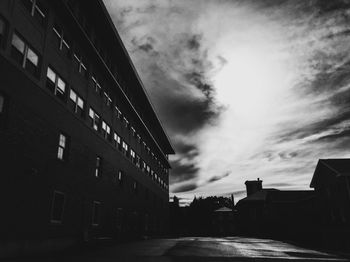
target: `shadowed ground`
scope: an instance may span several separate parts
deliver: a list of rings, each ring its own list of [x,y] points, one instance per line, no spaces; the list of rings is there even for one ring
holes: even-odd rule
[[[215,238],[195,237],[190,238],[164,239],[157,239],[121,244],[116,244],[90,249],[61,254],[50,257],[37,257],[29,259],[14,259],[6,261],[65,261],[69,262],[84,261],[88,262],[93,261],[107,262],[116,261],[154,261],[158,262],[185,261],[350,261],[347,259],[334,254],[298,247],[291,244],[273,240],[237,237]]]

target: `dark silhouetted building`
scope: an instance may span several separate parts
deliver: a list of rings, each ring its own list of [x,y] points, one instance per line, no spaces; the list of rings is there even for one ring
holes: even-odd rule
[[[234,235],[232,234],[235,232],[235,228],[234,211],[233,209],[226,207],[222,207],[220,208],[215,210],[213,216],[213,230],[215,235],[226,236]]]
[[[175,153],[152,107],[137,73],[104,5],[102,0],[58,0],[54,1],[32,0],[1,0],[0,5],[0,66],[1,74],[0,97],[0,139],[1,179],[3,198],[0,232],[2,251],[18,251],[27,247],[69,245],[82,239],[86,240],[101,237],[116,237],[121,238],[142,235],[158,235],[164,232],[167,224],[169,163],[168,156]]]
[[[317,200],[315,192],[310,190],[300,191],[283,191],[272,188],[262,189],[250,194],[247,192],[247,197],[240,200],[236,205],[238,229],[240,233],[255,236],[270,237],[282,239],[294,239],[305,241],[312,241],[317,238],[317,214],[318,210],[317,205]],[[262,180],[258,180],[260,186]]]
[[[350,250],[350,242],[349,238],[350,230],[350,159],[320,159],[317,164],[310,186],[315,189],[316,192],[322,207],[322,215],[319,219],[321,223],[322,243],[328,248],[337,248]]]

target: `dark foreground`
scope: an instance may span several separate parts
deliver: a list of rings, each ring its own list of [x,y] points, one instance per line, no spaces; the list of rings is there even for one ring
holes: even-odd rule
[[[85,249],[78,252],[63,253],[50,257],[37,257],[29,259],[12,259],[6,261],[30,261],[43,262],[58,261],[71,262],[84,261],[88,262],[93,261],[107,262],[116,261],[154,261],[158,262],[185,261],[350,261],[344,257],[325,252],[302,248],[289,244],[273,240],[237,237],[217,238],[193,237],[188,238],[166,239],[158,239],[148,240],[123,244],[116,244]]]

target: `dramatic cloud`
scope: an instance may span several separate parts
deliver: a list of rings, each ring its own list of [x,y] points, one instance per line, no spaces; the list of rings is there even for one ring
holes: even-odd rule
[[[174,168],[171,177],[171,191],[189,200],[195,195],[224,195],[235,191],[236,199],[244,196],[244,180],[260,177],[264,182],[264,186],[285,189],[307,189],[318,158],[350,157],[350,0],[207,0],[128,0],[104,0],[139,72],[155,107],[171,138],[178,154],[171,159]]]

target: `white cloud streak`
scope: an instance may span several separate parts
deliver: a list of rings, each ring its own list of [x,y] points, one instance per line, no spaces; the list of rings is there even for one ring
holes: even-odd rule
[[[193,145],[197,154],[189,154],[190,150],[181,153],[173,158],[180,165],[193,164],[198,170],[195,175],[171,185],[172,191],[190,190],[180,195],[188,199],[196,195],[228,194],[232,192],[241,192],[236,196],[241,197],[245,180],[260,177],[266,186],[278,184],[280,188],[303,189],[308,187],[315,166],[319,158],[349,157],[349,139],[343,134],[350,130],[349,121],[344,115],[350,111],[345,101],[350,87],[350,81],[346,74],[350,57],[349,10],[345,9],[323,10],[318,1],[281,1],[277,4],[267,5],[268,1],[244,1],[158,0],[140,1],[104,0],[107,6],[152,98],[175,144]],[[200,125],[192,127],[185,131],[175,125],[189,125],[195,118],[183,123],[172,115],[178,111],[168,109],[163,100],[186,107],[195,101],[206,103],[204,109],[215,112]],[[188,75],[194,72],[199,73],[201,81],[211,86],[209,99],[197,83],[188,80]],[[208,182],[211,177],[221,177]],[[198,116],[205,111],[198,110]]]

